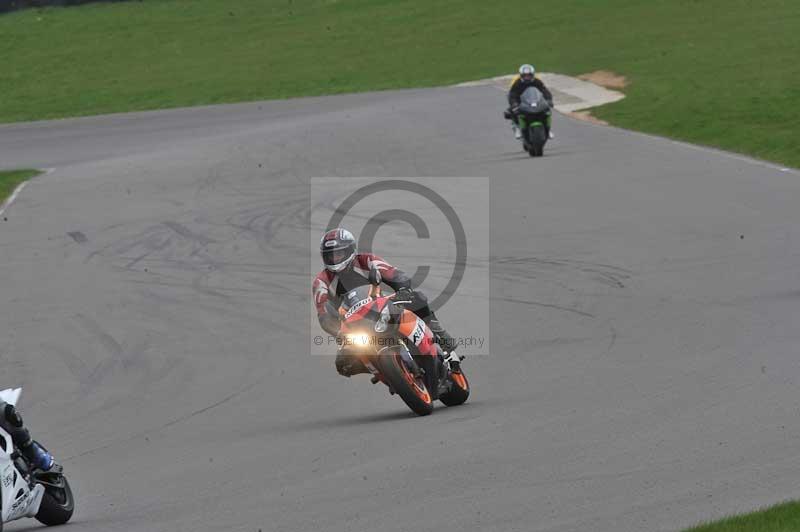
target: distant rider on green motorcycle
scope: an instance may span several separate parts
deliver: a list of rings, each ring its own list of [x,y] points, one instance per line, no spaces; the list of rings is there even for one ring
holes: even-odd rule
[[[528,88],[533,87],[539,90],[547,101],[551,108],[553,107],[553,96],[541,80],[535,77],[535,68],[529,64],[523,64],[519,69],[518,75],[514,77],[509,87],[508,98],[509,108],[505,115],[512,120],[512,125],[517,141],[522,136],[514,109],[519,106],[522,93]],[[554,135],[551,130],[551,124],[552,120],[550,116],[545,125],[547,132],[548,138],[553,139]]]

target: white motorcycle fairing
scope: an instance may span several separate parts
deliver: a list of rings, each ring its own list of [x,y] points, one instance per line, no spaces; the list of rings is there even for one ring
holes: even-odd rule
[[[44,493],[44,487],[40,484],[36,484],[31,490],[25,477],[20,473],[11,457],[15,450],[11,436],[0,427],[0,524],[16,520],[25,517],[35,517],[38,512]],[[0,390],[0,400],[16,406],[21,393],[21,388]]]

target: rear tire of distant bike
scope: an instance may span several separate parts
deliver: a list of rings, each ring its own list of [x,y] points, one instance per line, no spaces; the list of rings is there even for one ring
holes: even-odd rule
[[[424,376],[416,377],[408,367],[399,353],[394,353],[382,355],[380,361],[380,369],[391,387],[402,399],[410,409],[418,415],[423,416],[431,414],[433,410],[433,399],[424,381]]]
[[[46,485],[45,490],[39,510],[35,517],[39,521],[48,526],[56,526],[66,524],[71,518],[75,509],[74,498],[71,489],[66,477],[61,476],[60,479],[64,481],[62,487],[57,487]]]
[[[469,399],[470,391],[469,383],[463,372],[458,373],[454,373],[451,375],[452,385],[451,389],[447,392],[439,397],[439,400],[448,407],[461,405]]]

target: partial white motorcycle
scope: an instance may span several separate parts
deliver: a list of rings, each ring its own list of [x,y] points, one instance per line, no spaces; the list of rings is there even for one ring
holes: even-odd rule
[[[74,498],[61,465],[55,464],[46,472],[33,468],[14,445],[11,436],[0,427],[0,532],[4,529],[2,524],[23,518],[35,518],[42,523],[49,526],[61,525],[69,521],[74,511]],[[0,390],[0,399],[9,404],[17,406],[22,388]]]

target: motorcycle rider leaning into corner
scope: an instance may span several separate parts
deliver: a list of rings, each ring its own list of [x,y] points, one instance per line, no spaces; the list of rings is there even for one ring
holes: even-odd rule
[[[34,469],[39,469],[43,471],[48,471],[54,466],[54,460],[51,454],[44,449],[40,444],[32,439],[30,433],[24,426],[22,418],[16,408],[12,405],[0,400],[0,425],[11,437],[15,446],[18,448]]]
[[[452,370],[459,371],[460,358],[455,353],[456,341],[441,325],[438,319],[429,306],[425,295],[411,287],[411,280],[405,273],[389,264],[380,257],[370,253],[358,253],[355,236],[347,229],[337,228],[324,233],[320,243],[320,251],[324,268],[313,281],[312,291],[320,325],[328,334],[335,336],[339,333],[340,325],[338,310],[343,295],[357,287],[369,284],[369,271],[374,268],[380,272],[382,282],[394,289],[399,300],[412,302],[407,308],[424,321],[434,334],[434,341],[440,345]],[[335,364],[337,370],[343,377],[368,372],[361,362],[347,355],[338,353]]]
[[[540,91],[548,102],[551,108],[553,107],[553,98],[552,94],[540,79],[536,78],[535,73],[535,68],[529,64],[523,64],[509,86],[508,98],[509,108],[509,112],[512,117],[512,126],[516,139],[521,139],[521,133],[518,126],[517,117],[513,110],[516,107],[520,104],[522,93],[530,87],[534,87]],[[552,116],[548,116],[545,126],[547,130],[548,138],[553,139],[554,135],[551,130]]]

